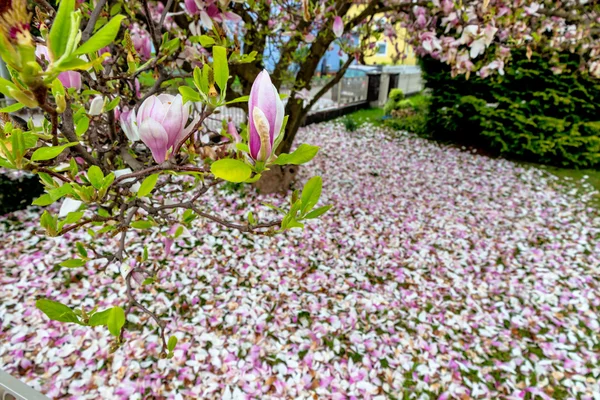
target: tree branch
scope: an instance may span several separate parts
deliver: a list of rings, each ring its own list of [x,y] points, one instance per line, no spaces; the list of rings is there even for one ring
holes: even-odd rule
[[[86,26],[86,27],[82,33],[81,43],[86,42],[91,36],[95,27],[95,25],[105,4],[106,4],[106,0],[98,0],[94,9]]]
[[[71,142],[77,142],[78,144],[72,147],[88,164],[93,165],[100,166],[99,162],[87,152],[87,150],[80,144],[76,134],[75,135],[72,110],[70,106],[69,102],[67,102],[67,106],[63,114],[63,118],[62,131],[63,135]]]
[[[353,57],[349,56],[346,61],[334,77],[315,94],[307,106],[303,108],[303,112],[308,112],[327,91],[329,90],[342,79],[345,73],[353,61]]]

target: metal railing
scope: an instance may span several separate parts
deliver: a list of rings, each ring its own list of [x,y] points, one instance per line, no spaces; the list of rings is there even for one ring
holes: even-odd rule
[[[0,369],[0,400],[50,400],[49,398],[38,392]]]

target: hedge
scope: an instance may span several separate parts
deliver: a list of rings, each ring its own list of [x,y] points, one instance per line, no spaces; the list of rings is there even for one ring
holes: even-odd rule
[[[534,53],[529,61],[524,52],[517,52],[505,70],[505,76],[495,75],[483,79],[472,75],[468,81],[464,76],[452,77],[448,68],[437,61],[429,58],[422,61],[422,68],[427,88],[431,93],[430,107],[427,119],[427,131],[435,138],[479,147],[513,158],[565,167],[600,168],[600,81],[578,74],[579,60],[577,55],[561,54],[560,61],[568,72],[554,74],[545,56]]]

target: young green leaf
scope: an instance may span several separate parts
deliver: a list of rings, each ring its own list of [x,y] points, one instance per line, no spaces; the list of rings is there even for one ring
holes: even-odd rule
[[[170,336],[170,337],[167,344],[167,348],[170,352],[174,351],[175,348],[178,341],[177,337],[173,336]]]
[[[213,65],[215,77],[215,81],[221,90],[222,99],[224,97],[229,77],[229,71],[227,59],[227,51],[224,47],[218,46],[213,46]]]
[[[122,15],[118,15],[114,17],[105,25],[74,52],[75,55],[79,55],[96,52],[97,51],[113,42],[119,31],[121,22],[126,17]],[[62,1],[61,6],[62,8]]]
[[[75,129],[75,132],[78,137],[82,135],[87,131],[89,127],[90,121],[89,117],[88,117],[84,115],[77,121]]]
[[[232,100],[231,100],[225,103],[226,105],[243,102],[247,102],[249,100],[249,96],[242,96]]]
[[[182,99],[184,103],[188,101],[197,102],[201,100],[200,94],[191,88],[186,86],[180,86],[178,89],[183,99]]]
[[[301,197],[302,209],[301,207],[302,214],[306,213],[312,209],[317,203],[320,197],[322,189],[322,178],[319,176],[315,176],[308,181],[303,188]]]
[[[221,159],[211,164],[211,172],[217,177],[232,182],[237,183],[246,181],[252,175],[252,169],[242,161],[233,159]]]
[[[202,46],[203,47],[209,47],[214,45],[215,44],[215,40],[212,38],[206,35],[203,35],[199,37],[198,40]]]
[[[117,306],[110,309],[107,319],[107,326],[110,333],[114,336],[119,337],[121,329],[125,323],[125,314],[122,308]]]
[[[64,53],[66,49],[68,40],[71,35],[71,29],[76,27],[71,26],[71,16],[74,12],[75,0],[62,0],[59,7],[51,27],[48,38],[49,49],[53,59],[58,60]]]
[[[131,223],[131,226],[136,229],[141,229],[141,230],[150,228],[153,226],[151,222],[149,221],[143,220],[145,221],[136,221]]]
[[[88,253],[83,244],[84,243],[78,242],[77,241],[76,246],[77,250],[81,257],[86,258],[88,257]]]
[[[75,268],[80,267],[85,265],[85,261],[80,259],[71,259],[60,263],[59,265],[63,267],[70,268]]]
[[[108,309],[103,311],[94,313],[90,318],[88,324],[90,326],[94,326],[107,325],[109,315],[112,309]]]
[[[89,169],[87,173],[87,177],[90,182],[94,188],[99,189],[101,189],[103,185],[104,179],[104,175],[102,171],[98,166],[94,165],[89,168]]]
[[[26,106],[20,103],[15,103],[13,104],[8,106],[1,109],[0,108],[0,113],[9,113],[16,112]]]
[[[72,142],[74,143],[69,143],[61,146],[49,147],[43,147],[38,149],[33,152],[31,159],[33,161],[41,161],[48,160],[52,159],[56,157],[60,154],[67,148],[79,144],[76,142]]]
[[[318,217],[322,215],[327,212],[327,211],[333,207],[333,205],[326,205],[328,206],[323,206],[313,210],[304,217],[307,219],[313,219]]]
[[[42,206],[46,206],[51,204],[54,203],[55,199],[53,199],[51,195],[47,193],[43,195],[34,200],[31,204],[33,205]]]
[[[65,224],[69,224],[76,223],[84,214],[84,212],[82,211],[75,211],[77,212],[72,212],[68,213],[68,214],[64,221]]]
[[[319,151],[319,147],[306,144],[301,144],[294,152],[290,154],[284,153],[280,154],[278,158],[274,162],[274,164],[281,165],[287,165],[291,164],[296,165],[300,165],[312,160]]]
[[[36,307],[42,311],[50,320],[61,322],[72,322],[79,323],[79,319],[72,309],[62,303],[46,299],[40,299],[36,301]]]
[[[157,174],[153,174],[144,179],[144,180],[140,186],[140,187],[137,193],[137,197],[140,198],[144,197],[151,193],[155,186],[157,182],[159,175]]]

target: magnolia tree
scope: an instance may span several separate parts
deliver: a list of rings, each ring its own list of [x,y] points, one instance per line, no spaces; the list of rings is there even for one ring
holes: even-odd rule
[[[46,209],[39,221],[46,235],[53,237],[84,228],[95,241],[118,238],[115,250],[107,255],[89,243],[75,243],[76,257],[59,264],[64,268],[78,268],[91,261],[102,261],[105,267],[115,262],[121,266],[127,288],[126,306],[107,309],[74,309],[50,299],[39,299],[35,304],[52,320],[89,326],[105,325],[115,338],[114,348],[121,343],[126,315],[135,308],[150,315],[159,326],[165,358],[171,356],[177,340],[173,335],[167,342],[162,321],[135,298],[134,285],[153,284],[156,271],[146,249],[138,254],[125,248],[130,229],[162,231],[166,256],[174,240],[187,233],[196,218],[205,218],[228,228],[250,233],[269,235],[292,228],[303,228],[303,221],[320,217],[330,206],[316,207],[321,191],[321,177],[308,180],[301,193],[293,192],[288,210],[275,207],[282,217],[271,221],[259,221],[248,211],[247,221],[226,221],[201,205],[202,196],[221,182],[249,183],[258,180],[263,172],[274,165],[306,163],[318,152],[317,146],[301,145],[293,153],[275,155],[274,150],[282,139],[286,120],[283,103],[267,72],[263,71],[255,77],[249,96],[226,101],[230,65],[247,63],[251,58],[214,43],[229,44],[227,36],[215,36],[210,51],[200,46],[189,46],[185,30],[173,35],[166,32],[168,21],[166,10],[144,2],[119,2],[76,5],[75,0],[62,0],[56,12],[52,7],[37,8],[34,19],[23,0],[3,3],[0,16],[0,54],[10,69],[12,80],[0,79],[0,92],[17,101],[0,112],[11,113],[24,107],[39,109],[43,116],[41,122],[18,123],[18,119],[4,117],[0,134],[0,166],[37,173],[47,191],[33,205],[46,206],[62,201],[58,214]],[[231,122],[223,121],[219,143],[201,141],[203,121],[231,102],[246,102],[248,107],[248,124],[241,131]],[[143,87],[138,79],[143,71],[156,71],[156,78],[151,87]],[[190,74],[178,67],[182,60],[196,64]],[[179,87],[179,94],[169,94],[169,83]],[[195,51],[203,55],[197,60],[187,56]]]
[[[581,70],[600,78],[600,42],[598,38],[600,18],[600,7],[597,1],[582,0],[552,1],[508,0],[438,0],[424,1],[412,0],[354,1],[293,1],[232,2],[231,8],[235,14],[222,14],[221,18],[234,22],[232,33],[247,54],[253,54],[256,58],[245,65],[238,64],[232,67],[233,76],[238,77],[241,84],[240,91],[227,94],[232,97],[250,93],[254,77],[264,68],[260,55],[269,56],[276,49],[276,62],[272,75],[276,88],[286,85],[292,89],[285,111],[289,118],[284,138],[277,152],[288,152],[291,148],[297,131],[312,106],[332,87],[339,81],[354,60],[361,61],[376,50],[377,43],[385,36],[396,49],[397,58],[405,57],[405,38],[411,44],[419,56],[430,56],[450,65],[455,73],[470,75],[476,72],[484,76],[494,72],[502,74],[505,63],[510,60],[512,48],[519,47],[546,52],[551,56],[567,50],[581,54]],[[334,42],[349,56],[337,72],[320,90],[309,93],[319,62]],[[207,16],[214,15],[220,5],[209,1],[187,0],[189,14],[196,16],[190,26],[212,27],[212,20]],[[190,24],[188,20],[177,16],[174,20],[182,28]],[[565,68],[556,61],[555,72]]]
[[[0,5],[0,55],[10,70],[11,79],[0,79],[0,92],[15,102],[0,111],[2,116],[0,135],[0,167],[26,170],[38,175],[47,192],[33,203],[41,207],[61,202],[58,214],[50,206],[39,219],[46,236],[56,237],[75,230],[86,230],[93,241],[114,240],[116,248],[108,255],[90,243],[74,243],[74,258],[61,263],[64,268],[77,268],[94,260],[104,269],[112,263],[121,267],[127,289],[124,305],[106,309],[75,309],[47,298],[38,300],[36,305],[52,320],[89,326],[105,325],[115,338],[114,349],[122,343],[126,315],[136,309],[149,315],[158,324],[165,358],[171,356],[176,343],[175,336],[167,340],[163,322],[135,298],[138,285],[155,283],[157,264],[143,251],[125,248],[130,230],[159,230],[167,256],[175,239],[188,233],[197,217],[210,220],[227,228],[266,236],[292,228],[302,228],[304,221],[321,216],[330,206],[317,207],[322,185],[320,177],[311,178],[300,192],[293,192],[288,209],[275,208],[281,218],[271,221],[257,221],[250,209],[245,221],[226,220],[202,205],[202,196],[222,182],[253,183],[266,171],[285,165],[298,165],[312,160],[319,148],[304,143],[290,153],[294,136],[307,112],[326,91],[339,81],[352,61],[372,52],[383,34],[398,44],[398,27],[405,27],[418,54],[432,56],[450,64],[457,74],[501,72],[513,46],[543,47],[554,53],[568,48],[582,55],[581,69],[598,76],[600,72],[597,35],[598,11],[595,2],[538,3],[527,1],[339,1],[214,1],[62,0],[54,5],[45,0],[4,0]],[[313,96],[308,95],[318,62],[335,40],[349,56],[335,76]],[[218,129],[206,122],[217,117],[224,106],[241,106],[247,111],[248,123],[239,127],[223,119]],[[277,49],[276,65],[271,74],[263,70],[264,58],[272,49]],[[25,122],[11,114],[23,108],[33,109],[31,119]],[[290,97],[283,100],[277,91],[286,83],[291,89]],[[205,142],[207,132],[219,138]]]

